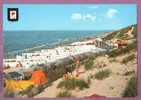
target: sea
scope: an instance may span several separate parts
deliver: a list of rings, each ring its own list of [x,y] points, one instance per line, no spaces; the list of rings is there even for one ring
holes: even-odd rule
[[[108,31],[5,31],[3,32],[4,42],[4,52],[5,58],[8,58],[13,57],[18,54],[20,54],[24,52],[31,52],[42,49],[52,48],[56,46],[61,45],[70,44],[70,43],[85,39],[85,38],[98,37],[103,35],[107,32],[110,32]]]

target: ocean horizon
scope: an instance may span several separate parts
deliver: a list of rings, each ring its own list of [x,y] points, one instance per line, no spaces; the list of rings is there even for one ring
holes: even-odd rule
[[[29,51],[38,50],[44,48],[51,48],[60,45],[68,44],[74,42],[87,38],[92,37],[99,37],[103,35],[107,32],[111,32],[109,31],[5,31],[3,32],[4,42],[4,53],[6,58],[10,56],[11,55],[20,54],[20,53]]]

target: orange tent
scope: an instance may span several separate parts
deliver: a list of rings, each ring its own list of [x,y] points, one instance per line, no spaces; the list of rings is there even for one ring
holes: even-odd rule
[[[31,78],[32,82],[33,82],[38,85],[41,85],[47,83],[48,81],[46,76],[42,69],[39,69],[37,70],[32,73],[32,77]]]

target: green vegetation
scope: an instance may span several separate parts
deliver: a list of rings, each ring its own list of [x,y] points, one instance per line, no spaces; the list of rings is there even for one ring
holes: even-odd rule
[[[122,62],[123,63],[125,64],[132,60],[134,60],[136,56],[134,55],[136,54],[132,54],[128,56],[123,59]]]
[[[71,97],[71,93],[67,91],[62,91],[64,92],[58,92],[60,93],[56,96],[59,97]]]
[[[93,59],[90,59],[86,61],[85,64],[85,69],[88,70],[92,69],[93,67],[93,63],[94,65]]]
[[[101,80],[106,78],[109,77],[110,73],[111,75],[111,71],[108,69],[104,70],[102,70],[96,73],[95,76],[96,79]]]
[[[115,36],[118,31],[114,31],[116,32],[112,32],[112,33],[107,35],[107,36],[102,39],[104,40],[110,40],[115,37]]]
[[[15,96],[14,92],[10,91],[5,91],[4,94],[5,97],[14,97]]]
[[[132,77],[129,81],[123,93],[123,97],[133,97],[137,96],[137,78],[136,77]]]
[[[65,80],[61,81],[58,85],[58,88],[62,88],[63,87],[69,90],[76,89],[74,88],[79,87],[80,90],[83,90],[85,88],[89,88],[88,83],[87,84],[84,80],[80,79],[72,79],[70,80]]]
[[[123,35],[124,34],[119,34],[119,37],[118,35],[119,31],[121,33],[127,33],[133,26],[134,28],[134,29],[132,33],[134,36],[135,37],[137,37],[137,24],[133,25],[132,25],[125,28],[121,29],[117,31],[115,31],[110,34],[108,34],[105,38],[104,36],[104,40],[109,40],[114,38],[118,36],[118,38],[122,38],[120,37],[124,38],[126,37],[122,37]]]
[[[114,38],[121,39],[126,39],[128,37],[123,33],[119,33],[117,34],[116,34]]]
[[[137,38],[137,25],[133,25],[134,29],[132,33],[134,36],[134,38]]]

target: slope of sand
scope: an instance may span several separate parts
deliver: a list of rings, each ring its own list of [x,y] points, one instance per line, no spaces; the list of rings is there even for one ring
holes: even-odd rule
[[[125,56],[119,56],[113,60],[113,58],[108,58],[107,56],[103,56],[97,57],[94,61],[94,62],[99,63],[104,63],[107,65],[103,68],[95,67],[91,70],[87,71],[84,72],[86,73],[82,73],[79,77],[81,79],[87,80],[87,79],[89,75],[93,75],[97,72],[103,69],[107,69],[111,70],[112,74],[111,72],[110,76],[102,80],[98,80],[94,78],[95,79],[91,79],[91,83],[89,88],[82,90],[78,90],[78,89],[70,91],[72,95],[72,96],[77,97],[86,97],[91,95],[96,94],[103,96],[110,97],[121,97],[124,89],[125,89],[126,86],[128,81],[134,74],[132,74],[127,76],[123,75],[128,71],[134,71],[136,75],[137,71],[137,67],[136,60],[130,62],[126,64],[122,64],[121,62],[123,58],[127,56],[127,54],[123,55]],[[61,78],[53,82],[51,86],[44,89],[44,91],[34,97],[37,98],[46,97],[51,98],[55,98],[60,91],[62,91],[61,89],[57,88],[56,88],[59,83],[62,79],[63,78]],[[81,69],[83,69],[83,67],[85,66],[81,65]]]

